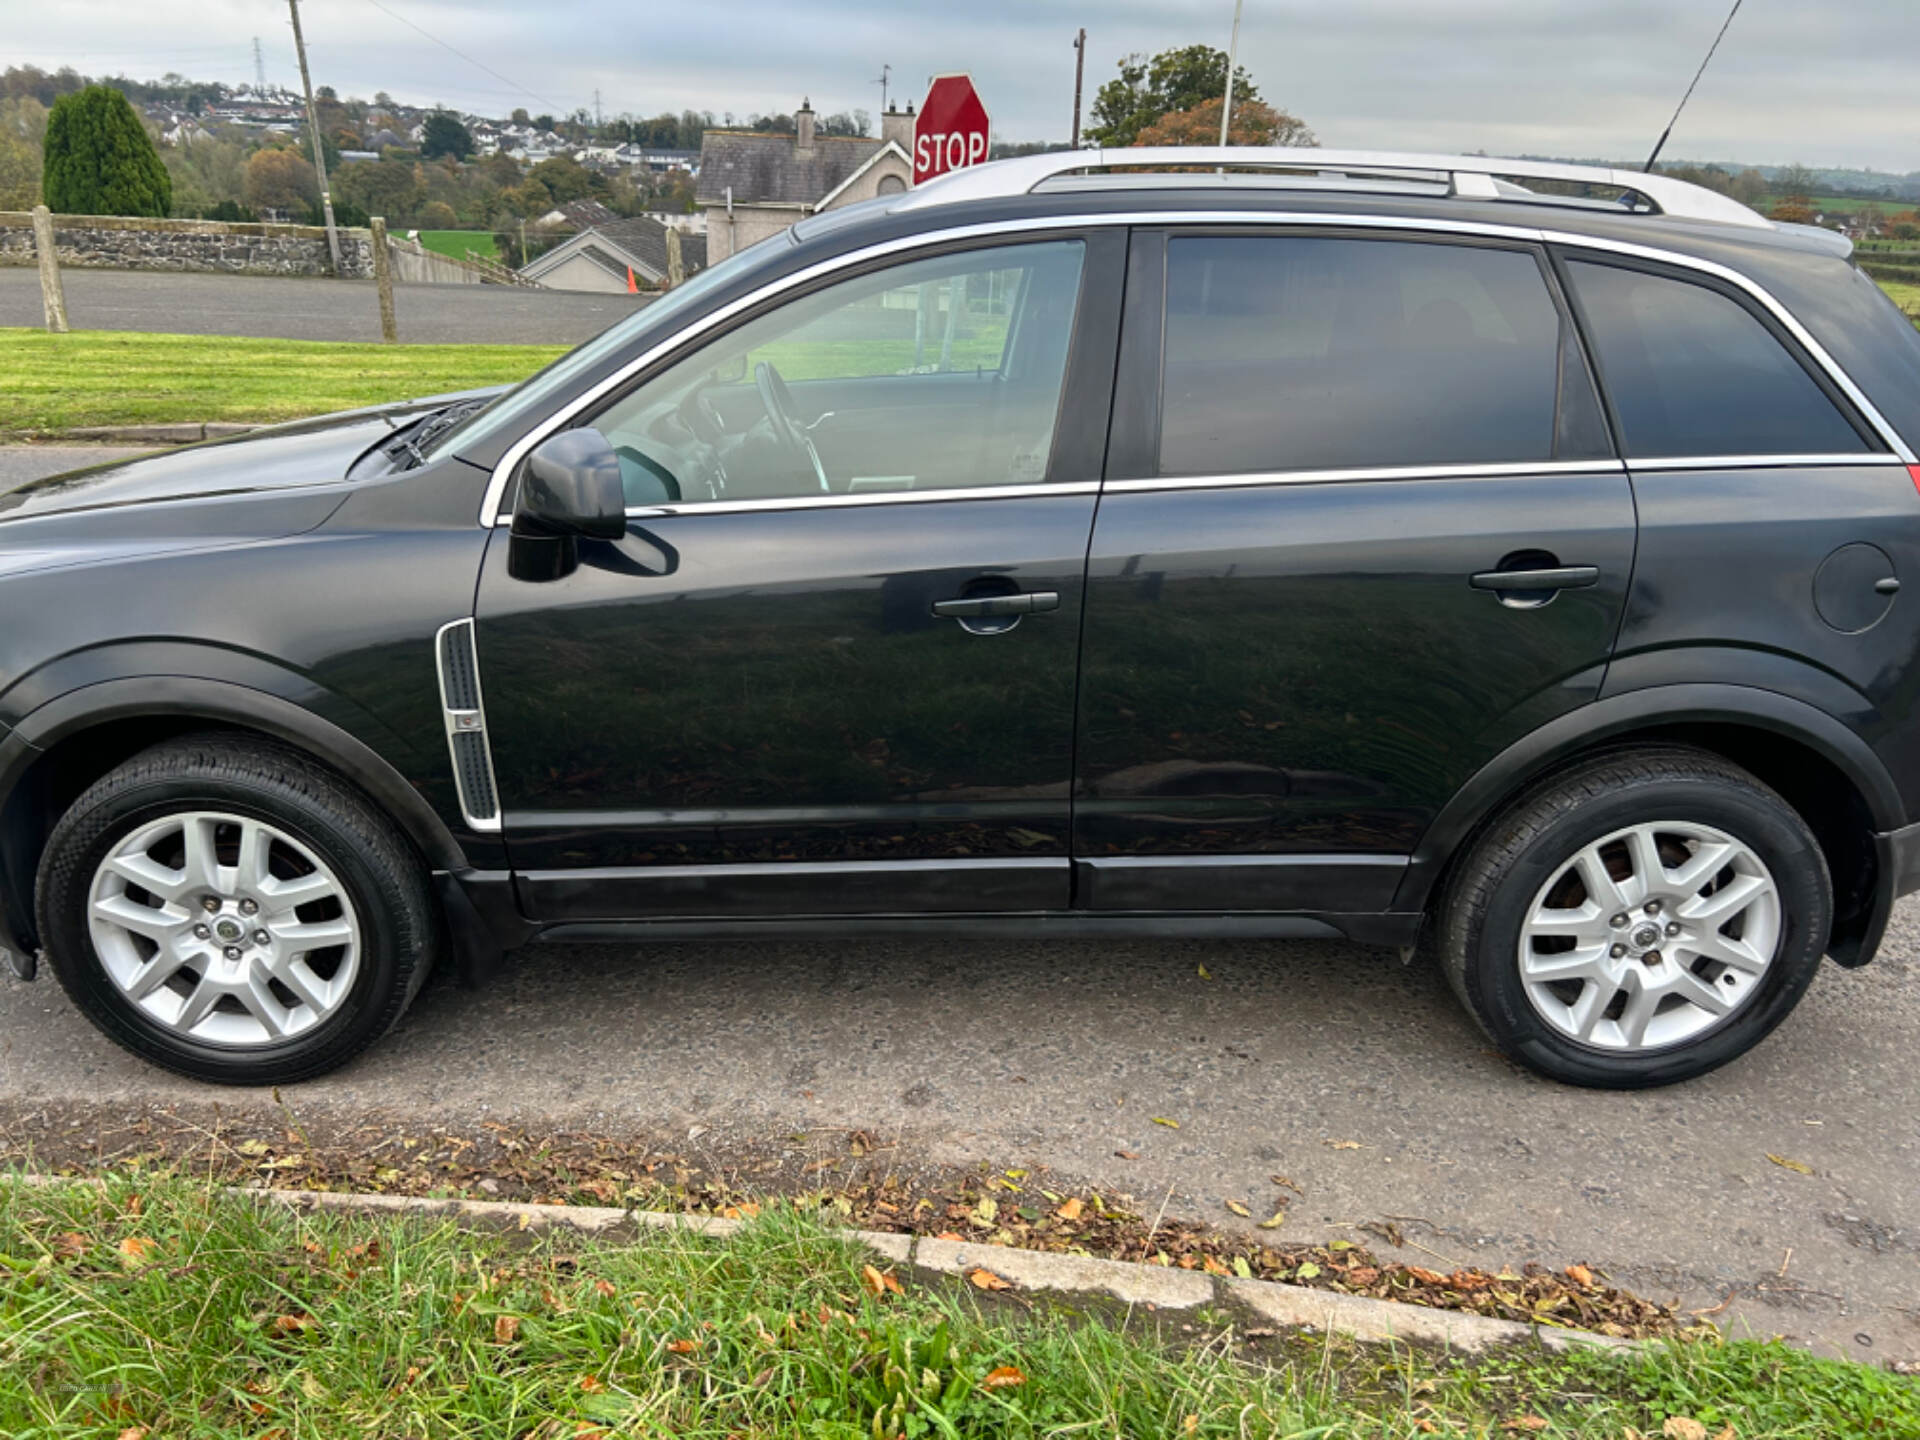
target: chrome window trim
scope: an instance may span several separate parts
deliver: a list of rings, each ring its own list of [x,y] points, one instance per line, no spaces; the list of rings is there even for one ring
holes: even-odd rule
[[[1629,458],[1625,463],[1629,470],[1660,472],[1774,468],[1899,467],[1903,464],[1898,457],[1880,453],[1847,452],[1834,454],[1756,454],[1726,456]]]
[[[484,833],[496,833],[502,830],[504,807],[494,770],[490,739],[485,722],[484,691],[477,648],[477,627],[473,617],[463,617],[449,622],[435,632],[433,658],[454,787],[463,818],[471,830]],[[457,735],[476,735],[480,738],[486,760],[489,784],[493,794],[494,812],[493,817],[477,817],[469,810],[466,788],[460,781],[459,758],[455,744]],[[477,709],[470,711],[454,709],[448,702],[443,646],[448,633],[464,626],[468,632],[467,641],[473,664],[474,686]],[[458,724],[458,717],[477,716],[478,726]]]
[[[1135,493],[1171,490],[1458,479],[1511,478],[1571,474],[1618,474],[1627,468],[1619,459],[1422,466],[1373,467],[1191,476],[1150,477],[1106,482],[1106,493]]]
[[[629,518],[659,518],[703,514],[723,514],[750,511],[785,511],[1042,497],[1046,496],[1098,494],[1102,486],[1099,481],[1073,482],[943,488],[925,491],[894,491],[863,493],[806,494],[787,497],[689,502],[628,506],[625,512]],[[512,525],[512,514],[497,515],[495,525]]]
[[[840,254],[776,280],[724,306],[656,344],[525,433],[496,462],[480,506],[479,523],[487,527],[499,522],[502,499],[512,473],[535,445],[655,363],[691,345],[743,313],[785,293],[842,270],[910,251],[965,240],[1117,226],[1155,227],[1205,225],[1263,229],[1287,228],[1354,229],[1462,236],[1558,246],[1619,255],[1701,273],[1731,284],[1758,302],[1786,329],[1864,418],[1895,457],[1907,464],[1920,463],[1918,457],[1841,367],[1785,306],[1755,280],[1716,262],[1640,244],[1538,227],[1403,216],[1235,210],[1128,211],[1025,218],[934,229]],[[781,504],[785,501],[755,501],[741,504]]]

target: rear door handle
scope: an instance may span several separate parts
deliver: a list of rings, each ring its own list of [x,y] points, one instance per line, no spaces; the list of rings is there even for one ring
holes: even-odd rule
[[[1059,608],[1059,593],[1051,591],[1036,591],[961,597],[933,602],[932,613],[938,617],[963,619],[1014,616],[1054,611]]]
[[[1473,589],[1490,591],[1553,591],[1594,586],[1599,581],[1599,568],[1594,566],[1563,566],[1559,567],[1481,572],[1471,576],[1469,582]]]

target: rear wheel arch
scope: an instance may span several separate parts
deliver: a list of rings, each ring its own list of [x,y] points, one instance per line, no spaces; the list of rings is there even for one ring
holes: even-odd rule
[[[1832,952],[1844,961],[1855,958],[1874,921],[1879,880],[1874,834],[1906,824],[1904,805],[1891,777],[1865,742],[1827,713],[1776,692],[1721,685],[1684,685],[1633,692],[1589,705],[1527,735],[1481,769],[1443,809],[1420,842],[1393,908],[1402,912],[1423,912],[1441,896],[1447,873],[1494,818],[1555,777],[1601,753],[1633,748],[1685,746],[1739,765],[1781,795],[1819,839],[1835,886]]]
[[[390,762],[346,731],[310,711],[269,693],[221,682],[168,676],[102,682],[51,701],[24,719],[1,756],[11,752],[11,763],[0,766],[0,893],[5,895],[14,934],[38,941],[31,905],[40,855],[61,814],[90,785],[139,752],[183,735],[221,730],[290,747],[337,774],[391,820],[432,870],[461,871],[469,864],[452,831]]]

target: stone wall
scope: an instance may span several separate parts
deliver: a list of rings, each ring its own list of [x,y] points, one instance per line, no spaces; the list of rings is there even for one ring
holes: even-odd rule
[[[326,276],[332,272],[324,228],[295,225],[141,218],[54,215],[57,256],[64,267],[264,274],[290,276]],[[37,261],[29,212],[0,212],[0,265],[34,265]],[[340,228],[343,274],[351,279],[372,277],[371,236],[366,229]]]

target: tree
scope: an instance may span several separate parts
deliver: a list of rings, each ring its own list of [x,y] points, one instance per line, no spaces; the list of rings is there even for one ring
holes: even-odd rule
[[[1731,182],[1731,194],[1736,200],[1751,207],[1761,204],[1765,199],[1768,192],[1767,182],[1759,170],[1750,167],[1737,174]]]
[[[0,210],[25,210],[38,203],[41,195],[42,156],[47,118],[47,109],[29,94],[0,100]]]
[[[510,119],[511,123],[517,126],[526,126],[530,124],[530,116],[525,107],[513,109]]]
[[[246,202],[256,210],[273,210],[292,214],[304,212],[311,200],[317,199],[319,191],[313,167],[296,151],[291,149],[267,148],[258,151],[247,161],[244,184]]]
[[[423,158],[431,159],[449,155],[456,160],[466,160],[475,149],[471,134],[458,118],[446,111],[434,111],[425,121],[421,153]]]
[[[42,192],[46,204],[57,213],[164,217],[171,211],[172,181],[153,143],[124,94],[103,86],[91,86],[56,100],[48,117],[43,159]]]
[[[1778,223],[1803,224],[1813,224],[1817,214],[1807,194],[1787,194],[1773,204],[1770,217]]]
[[[1820,187],[1819,175],[1806,167],[1797,163],[1785,168],[1774,177],[1772,187],[1774,193],[1784,196],[1806,197],[1817,193]]]
[[[456,213],[446,201],[435,200],[427,203],[420,210],[418,216],[419,229],[450,230],[456,228],[458,223]]]
[[[1148,59],[1136,53],[1121,61],[1119,78],[1104,83],[1094,99],[1087,136],[1104,146],[1129,146],[1136,143],[1141,132],[1169,113],[1192,110],[1209,99],[1223,98],[1229,61],[1227,54],[1202,44],[1164,51]],[[1234,73],[1235,106],[1261,98],[1245,69],[1237,66]]]
[[[1229,123],[1229,144],[1240,146],[1318,146],[1317,138],[1305,123],[1258,100],[1236,101]],[[1215,97],[1190,109],[1169,113],[1139,133],[1135,145],[1191,146],[1219,144],[1223,97]]]

